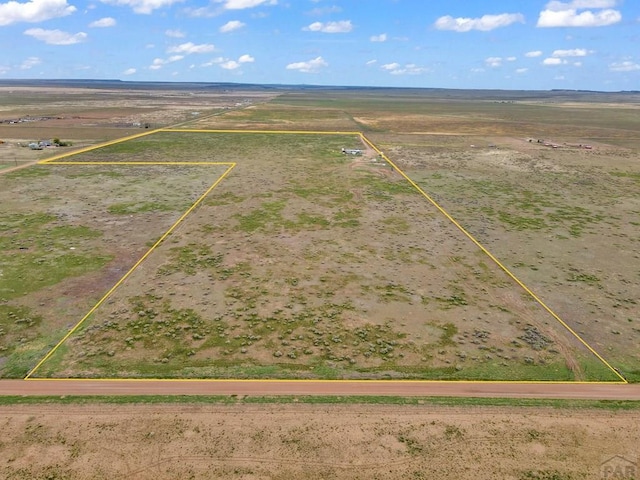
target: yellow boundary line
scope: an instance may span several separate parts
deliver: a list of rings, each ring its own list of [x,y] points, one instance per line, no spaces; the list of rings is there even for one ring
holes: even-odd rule
[[[38,164],[67,165],[228,165],[227,169],[214,183],[170,228],[98,302],[39,362],[23,379],[28,380],[57,380],[64,381],[81,379],[31,378],[38,368],[50,358],[55,352],[106,300],[133,272],[177,227],[229,173],[237,163],[220,162],[55,162],[57,160],[160,132],[183,133],[216,133],[326,135],[357,135],[387,162],[427,200],[513,280],[612,372],[621,380],[612,382],[602,381],[515,381],[505,380],[501,381],[471,380],[401,380],[388,382],[409,383],[484,383],[507,384],[628,384],[627,380],[589,344],[565,322],[533,292],[442,207],[369,140],[362,132],[271,130],[255,130],[189,129],[161,128],[88,147],[60,155],[38,162]],[[133,379],[99,378],[92,380],[105,381],[191,381],[219,382],[245,381],[280,382],[284,381],[305,382],[352,382],[352,380],[309,380],[263,379],[259,380],[221,379],[157,379],[151,378]],[[377,380],[357,380],[354,382],[374,382]]]
[[[155,243],[131,268],[93,307],[73,328],[69,330],[65,336],[55,345],[25,377],[27,381],[55,352],[108,298],[142,263],[179,225],[204,199],[228,174],[235,166],[235,163],[227,163],[228,168],[193,204]]]
[[[116,144],[121,143],[138,138],[150,135],[156,133],[160,131],[160,129],[156,129],[133,135],[105,142],[95,145],[83,148],[70,152],[54,156],[44,160],[39,161],[38,164],[50,164],[54,162],[59,159],[66,158],[98,149]],[[67,163],[73,163],[72,161]]]
[[[345,383],[368,384],[378,383],[385,384],[475,384],[530,385],[616,385],[629,384],[625,382],[595,381],[574,381],[512,380],[448,380],[392,379],[388,380],[380,379],[351,379],[347,380],[341,379],[248,379],[212,378],[151,378],[147,377],[141,378],[89,378],[62,378],[54,377],[50,378],[36,377],[24,379],[33,382],[39,381],[80,382],[90,381],[99,382],[186,382],[209,383],[251,383],[255,382],[264,383]]]
[[[595,356],[624,383],[628,381],[620,374],[592,347],[576,332],[565,322],[530,289],[518,278],[488,250],[471,234],[463,227],[441,206],[409,177],[393,162],[370,141],[364,134],[360,134],[360,137],[400,174],[454,225],[485,254],[501,269],[521,287],[540,305]]]

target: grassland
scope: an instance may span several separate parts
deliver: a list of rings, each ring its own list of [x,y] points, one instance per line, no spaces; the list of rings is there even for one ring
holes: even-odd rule
[[[358,137],[321,135],[218,134],[163,132],[69,157],[73,162],[170,161],[179,153],[181,161],[237,161],[235,170],[169,240],[159,247],[36,373],[50,376],[353,378],[537,379],[542,380],[602,379],[615,378],[570,340],[555,321],[439,214],[416,189],[371,151],[362,158],[341,155],[341,146],[358,145]],[[144,203],[119,202],[106,208],[110,214],[158,212],[164,209],[159,192],[155,209]],[[149,177],[143,190],[149,192]]]
[[[616,378],[588,350],[459,232],[414,188],[371,150],[354,159],[339,154],[341,146],[362,148],[357,137],[335,135],[215,134],[163,132],[66,158],[73,162],[237,162],[232,175],[216,188],[168,240],[156,250],[39,371],[41,375],[69,376],[523,379],[558,380]],[[637,204],[633,201],[638,173],[633,158],[638,120],[634,101],[615,105],[610,98],[528,97],[500,99],[495,92],[472,98],[397,93],[386,98],[375,92],[310,92],[283,94],[271,102],[191,121],[183,127],[283,130],[364,131],[418,185],[441,204],[580,335],[631,380],[638,378],[637,337],[637,271],[633,270]],[[26,292],[12,274],[5,296],[3,376],[20,375],[60,334],[62,324],[73,325],[108,288],[105,282],[84,300],[59,308],[57,328],[50,329],[49,304],[39,297],[70,280],[112,270],[111,282],[140,256],[207,186],[205,180],[179,180],[187,168],[212,182],[224,168],[189,167],[61,166],[49,165],[5,175],[15,192],[39,185],[40,210],[7,209],[5,242],[29,238],[58,262],[24,278],[35,290]],[[61,207],[46,207],[61,189],[55,185],[63,177],[83,189],[120,182],[121,193],[110,202],[89,202],[83,220],[59,226]],[[133,230],[118,223],[135,217],[145,227],[135,232],[135,255],[103,247],[117,237],[128,240]],[[89,262],[77,251],[55,251],[72,240],[97,253]],[[9,253],[3,262],[8,272],[28,257]],[[558,150],[536,144],[539,137],[562,145]],[[17,235],[15,214],[30,219]],[[571,145],[594,144],[589,152]]]

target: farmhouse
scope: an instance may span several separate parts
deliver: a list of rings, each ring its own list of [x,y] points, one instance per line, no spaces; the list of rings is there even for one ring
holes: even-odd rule
[[[362,150],[358,149],[346,149],[343,147],[341,151],[343,154],[354,155],[362,155]]]

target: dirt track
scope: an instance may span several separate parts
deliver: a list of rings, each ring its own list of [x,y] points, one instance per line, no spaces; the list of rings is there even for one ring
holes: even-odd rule
[[[640,385],[602,384],[500,383],[394,381],[288,381],[270,380],[266,381],[240,380],[74,380],[1,380],[0,385],[0,395],[226,395],[274,396],[279,395],[334,395],[338,396],[355,395],[426,396],[484,397],[497,398],[550,398],[606,400],[640,400]]]

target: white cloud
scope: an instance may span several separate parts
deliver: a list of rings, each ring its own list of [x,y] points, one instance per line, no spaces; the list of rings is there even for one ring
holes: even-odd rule
[[[44,21],[55,18],[63,17],[74,13],[77,9],[73,5],[68,5],[66,0],[32,0],[25,3],[20,3],[16,1],[11,1],[0,4],[0,26],[8,25],[19,22],[34,23]]]
[[[522,74],[527,72],[528,70],[528,68],[519,68],[515,70],[517,74]]]
[[[245,26],[246,24],[240,21],[234,20],[232,20],[220,27],[219,31],[222,33],[228,33],[241,28]]]
[[[33,57],[29,57],[23,61],[19,68],[22,70],[28,70],[42,63],[41,59],[39,57],[31,56]]]
[[[569,50],[555,50],[552,54],[553,57],[582,57],[587,56],[588,53],[593,53],[583,49],[571,49]]]
[[[537,27],[596,27],[612,25],[621,21],[622,17],[620,11],[611,8],[617,5],[617,0],[575,0],[568,2],[563,2],[555,0],[546,4],[545,9],[540,12]]]
[[[542,64],[548,66],[555,66],[565,64],[567,63],[567,61],[563,59],[555,57],[551,57],[543,60]]]
[[[329,66],[328,64],[320,55],[314,59],[304,62],[297,62],[289,64],[286,67],[287,70],[296,70],[302,73],[317,73],[321,68]]]
[[[367,60],[366,65],[369,66],[373,65],[377,63],[377,60],[375,59],[373,59],[368,61]]]
[[[315,22],[304,28],[303,30],[310,31],[326,33],[347,33],[352,31],[353,26],[350,20],[343,20],[345,21],[329,22],[324,23],[322,22]]]
[[[640,63],[635,63],[631,61],[624,61],[622,62],[614,62],[609,65],[609,70],[615,72],[625,72],[640,71]]]
[[[513,62],[517,60],[517,57],[513,56],[511,56],[506,58],[506,61]]]
[[[392,62],[394,63],[384,64],[380,68],[388,72],[393,75],[416,75],[424,73],[428,71],[428,69],[424,67],[419,66],[415,64],[411,63],[403,65],[397,62]]]
[[[538,57],[542,56],[543,52],[538,50],[534,51],[532,51],[525,53],[525,57],[532,58]]]
[[[230,60],[225,62],[220,65],[223,69],[232,70],[236,69],[240,67],[240,64],[237,62],[233,60]]]
[[[115,26],[117,22],[114,18],[110,17],[104,17],[89,24],[89,27],[96,28],[104,28],[111,27]]]
[[[461,17],[455,18],[451,16],[444,16],[437,19],[434,25],[437,30],[449,30],[459,32],[467,32],[472,30],[489,31],[499,28],[508,26],[514,23],[525,23],[524,15],[518,13],[505,13],[497,15],[485,15],[479,18],[469,18]]]
[[[383,34],[371,36],[370,39],[371,42],[386,42],[388,37],[386,33],[381,33]]]
[[[126,70],[125,70],[122,74],[126,76],[134,74],[137,72],[136,68],[130,68]]]
[[[200,67],[209,67],[213,65],[218,65],[222,68],[228,70],[235,70],[239,68],[244,64],[248,63],[252,63],[256,60],[254,57],[248,54],[245,54],[240,56],[237,60],[233,60],[228,58],[222,57],[218,57],[211,60],[211,61],[200,64]]]
[[[165,31],[165,35],[171,38],[183,38],[187,35],[178,29],[169,29]]]
[[[209,53],[215,51],[215,46],[212,44],[200,44],[198,45],[191,42],[187,42],[176,46],[170,47],[167,49],[167,53],[190,54],[195,54]]]
[[[87,34],[83,32],[73,34],[59,30],[46,30],[39,28],[25,30],[23,34],[31,36],[48,44],[53,45],[70,45],[80,43],[85,41],[87,37]]]
[[[185,0],[100,0],[104,3],[119,6],[129,6],[135,13],[144,14],[150,14],[155,10],[161,8],[168,7],[174,4],[183,2]]]
[[[257,7],[263,5],[268,6],[277,5],[277,0],[215,0],[219,3],[223,3],[223,8],[229,10],[238,10]]]
[[[159,69],[163,66],[183,59],[185,55],[173,55],[166,59],[159,58],[155,58],[152,63],[152,64],[149,68],[153,70],[155,70]]]
[[[485,64],[490,67],[495,68],[502,66],[502,61],[504,60],[500,57],[489,57],[485,59]]]

